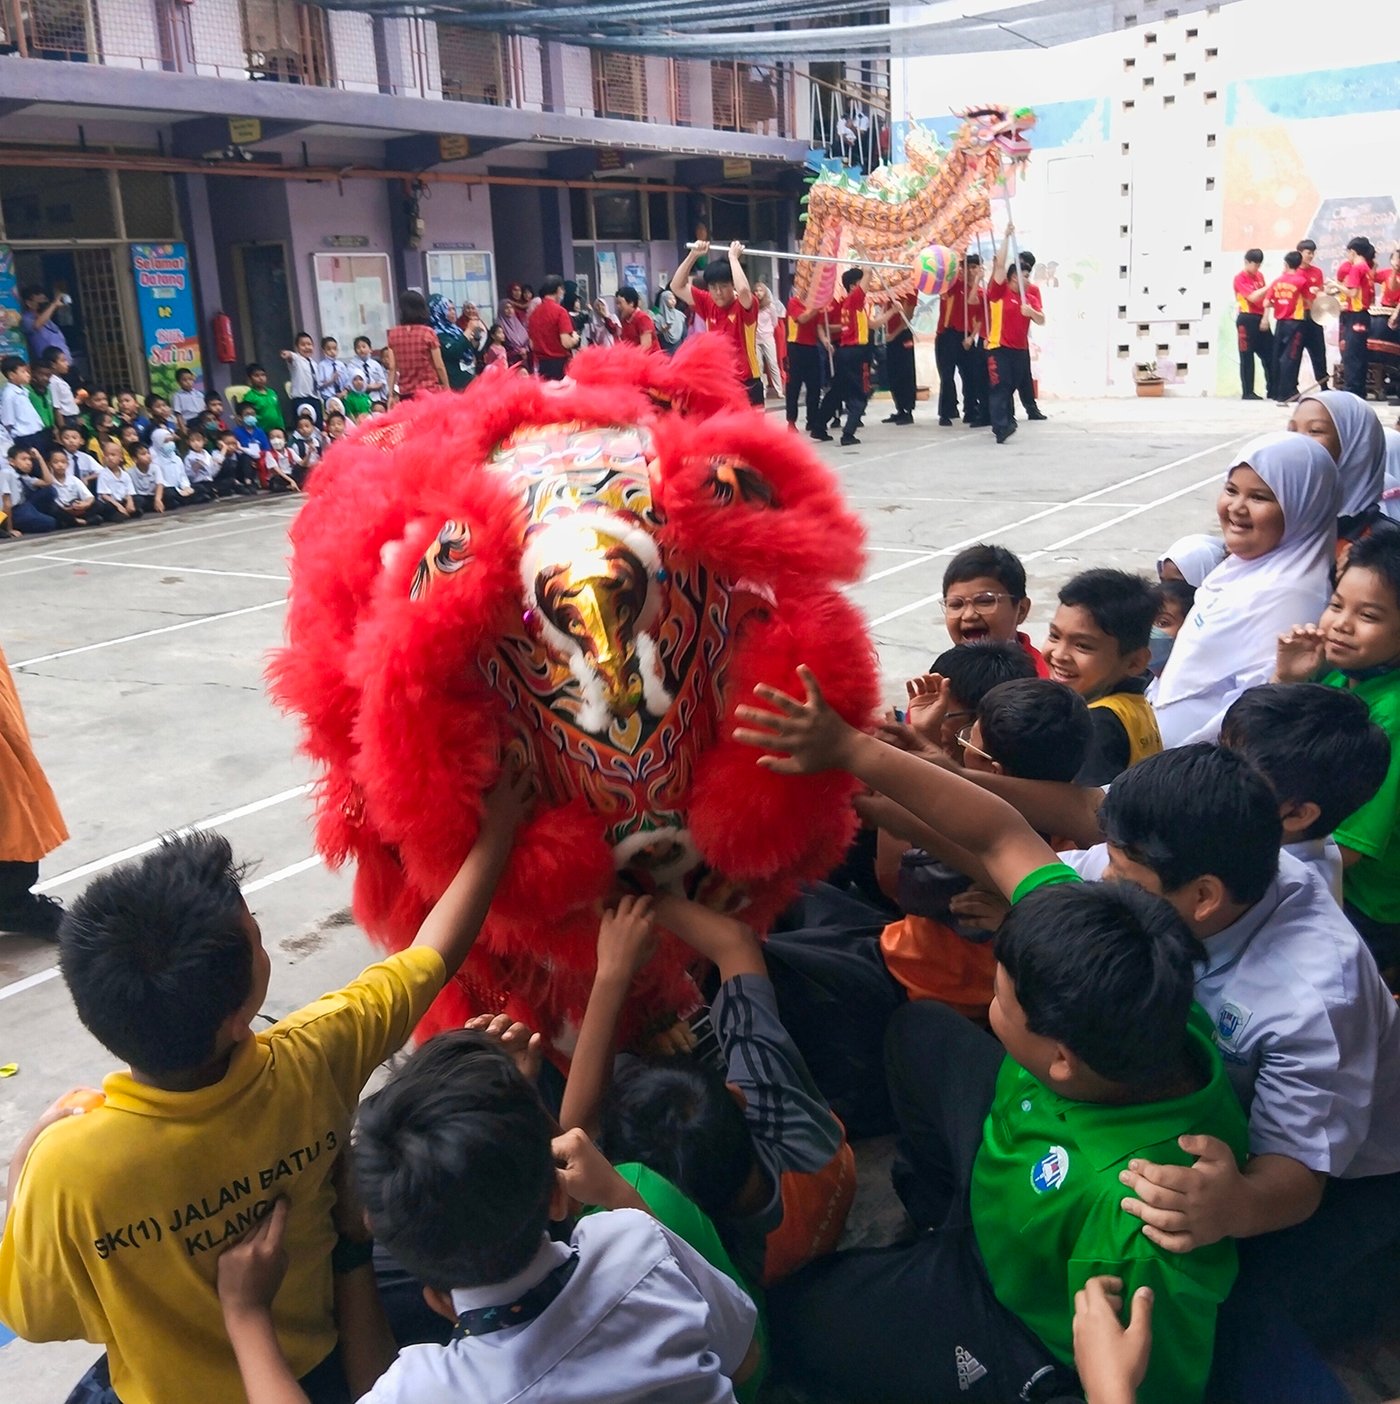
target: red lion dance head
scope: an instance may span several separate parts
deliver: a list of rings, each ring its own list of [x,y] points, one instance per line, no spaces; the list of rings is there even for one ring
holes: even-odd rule
[[[813,665],[833,706],[862,722],[876,704],[875,665],[862,620],[837,589],[860,574],[863,533],[827,470],[804,443],[751,409],[734,383],[727,348],[706,337],[670,358],[617,347],[576,357],[570,380],[555,384],[493,369],[460,396],[438,395],[406,405],[336,447],[317,470],[294,529],[287,640],[269,669],[275,698],[301,722],[304,750],[319,766],[316,843],[330,863],[356,860],[356,916],[385,947],[405,946],[475,840],[484,795],[510,758],[533,769],[541,796],[519,837],[473,957],[428,1016],[425,1033],[504,1008],[567,1049],[591,987],[599,906],[617,884],[678,890],[765,928],[803,880],[821,876],[838,861],[852,833],[847,776],[774,776],[732,740],[733,711],[761,681],[796,690],[796,665]],[[662,1026],[696,1004],[685,948],[668,940],[637,982],[629,1032]]]

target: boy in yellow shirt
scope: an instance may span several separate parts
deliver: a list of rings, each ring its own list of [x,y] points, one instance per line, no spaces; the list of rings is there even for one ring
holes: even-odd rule
[[[225,838],[205,832],[169,839],[156,852],[96,879],[72,909],[59,938],[61,969],[84,1026],[131,1069],[106,1077],[102,1104],[77,1116],[44,1119],[13,1160],[0,1258],[0,1320],[30,1341],[85,1339],[107,1347],[112,1386],[123,1404],[243,1404],[245,1396],[214,1285],[218,1254],[286,1197],[289,1274],[272,1313],[281,1347],[313,1399],[344,1397],[332,1308],[332,1167],[344,1147],[360,1092],[377,1065],[399,1048],[475,942],[524,810],[527,792],[519,781],[502,783],[486,801],[477,842],[409,948],[371,967],[352,983],[255,1034],[251,1026],[267,992],[271,963],[239,887],[240,872]]]

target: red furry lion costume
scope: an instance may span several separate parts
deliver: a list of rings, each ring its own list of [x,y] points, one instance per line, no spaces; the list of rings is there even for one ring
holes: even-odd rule
[[[715,907],[738,908],[761,930],[790,899],[798,882],[825,874],[851,838],[850,780],[839,773],[797,778],[769,774],[731,736],[734,710],[760,681],[795,690],[797,664],[811,664],[836,709],[862,723],[876,704],[875,665],[862,620],[836,587],[859,577],[863,533],[827,470],[804,443],[751,410],[733,379],[727,348],[707,336],[670,358],[622,348],[585,352],[558,385],[494,369],[461,395],[436,395],[404,406],[337,446],[312,477],[309,498],[295,522],[287,642],[269,669],[275,698],[301,721],[305,750],[319,767],[316,843],[329,863],[356,860],[355,908],[362,925],[387,948],[403,948],[474,842],[483,798],[509,754],[535,769],[541,797],[518,839],[472,959],[430,1012],[424,1033],[503,1007],[567,1048],[592,984],[598,909],[622,871],[641,886],[680,888]],[[684,947],[668,939],[635,988],[630,1032],[666,1023],[695,1004]]]

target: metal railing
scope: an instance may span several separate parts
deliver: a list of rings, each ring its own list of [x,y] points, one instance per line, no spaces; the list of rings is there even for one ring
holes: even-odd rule
[[[359,11],[340,11],[291,0],[79,0],[0,0],[0,53],[45,60],[275,82],[687,126],[784,137],[797,135],[794,70],[791,66],[650,57],[574,50],[551,82],[545,69],[561,52],[540,41],[418,19],[381,18]]]

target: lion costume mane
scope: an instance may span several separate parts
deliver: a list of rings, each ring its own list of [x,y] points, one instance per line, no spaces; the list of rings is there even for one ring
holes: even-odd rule
[[[567,1049],[592,987],[599,906],[622,878],[642,890],[678,890],[765,929],[802,881],[823,876],[841,857],[853,833],[847,775],[779,776],[755,765],[757,753],[732,740],[733,712],[761,681],[797,691],[796,665],[813,666],[833,707],[864,724],[877,702],[876,668],[862,619],[838,588],[860,576],[863,534],[829,471],[802,440],[752,410],[735,380],[728,346],[705,336],[670,357],[618,347],[581,353],[559,384],[492,368],[462,394],[421,397],[351,434],[318,465],[293,531],[287,640],[268,670],[275,699],[301,723],[303,749],[317,766],[316,845],[330,864],[355,861],[355,915],[383,947],[404,948],[474,842],[485,796],[509,758],[534,770],[540,795],[518,838],[473,955],[424,1020],[424,1034],[502,1009],[540,1029],[556,1049]],[[695,1007],[691,952],[669,936],[635,983],[625,1033],[633,1038]]]

